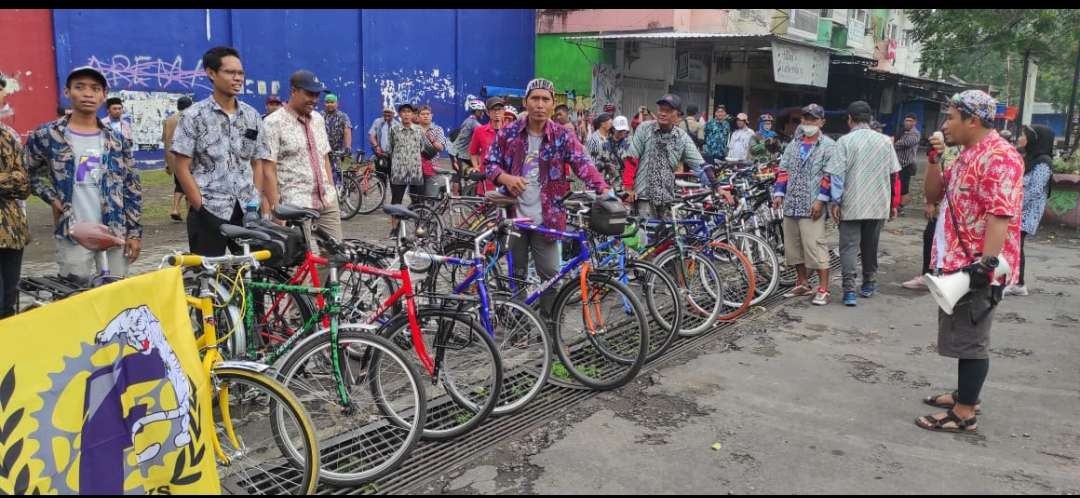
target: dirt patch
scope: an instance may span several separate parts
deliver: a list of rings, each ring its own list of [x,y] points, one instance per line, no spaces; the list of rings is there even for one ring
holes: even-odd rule
[[[1001,322],[1010,323],[1024,324],[1029,321],[1025,318],[1014,312],[1006,312],[995,318]]]
[[[989,352],[1000,358],[1017,358],[1031,356],[1034,351],[1027,349],[1022,349],[1008,347],[1004,348],[991,348]]]
[[[889,370],[883,365],[857,355],[846,354],[841,356],[834,356],[834,358],[848,365],[848,374],[857,381],[870,384],[876,384],[882,382],[902,386],[913,389],[921,389],[933,385],[923,376],[914,377],[904,370]]]
[[[649,385],[659,380],[647,377],[639,379],[616,391],[603,394],[590,403],[600,405],[614,412],[615,416],[631,421],[638,425],[654,431],[660,429],[677,428],[683,426],[692,418],[705,416],[715,411],[711,408],[705,408],[688,399],[663,393],[645,392]]]
[[[1080,278],[1061,276],[1036,276],[1037,280],[1056,284],[1073,286],[1080,285]]]

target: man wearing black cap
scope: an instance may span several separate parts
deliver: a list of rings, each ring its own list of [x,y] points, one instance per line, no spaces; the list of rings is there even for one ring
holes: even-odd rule
[[[403,199],[406,188],[411,194],[422,195],[424,181],[421,158],[421,153],[426,139],[419,125],[413,122],[417,110],[411,103],[403,103],[398,106],[397,111],[401,121],[391,129],[389,137],[389,147],[387,151],[391,159],[390,183],[391,187],[391,204],[400,204]],[[392,217],[389,237],[394,237],[397,220]]]
[[[213,47],[205,53],[202,60],[206,73],[213,86],[213,93],[181,114],[172,149],[177,158],[175,172],[189,202],[187,229],[190,249],[193,253],[210,256],[223,255],[227,248],[237,252],[240,248],[220,234],[220,226],[225,223],[242,225],[244,205],[259,206],[259,189],[263,176],[256,159],[265,155],[266,146],[263,122],[257,110],[236,98],[243,91],[244,71],[238,52],[230,47]]]
[[[900,176],[902,197],[900,211],[908,202],[910,182],[916,171],[916,159],[919,141],[921,136],[919,130],[915,128],[917,121],[917,116],[913,113],[908,113],[903,120],[903,126],[894,140],[894,146],[898,160],[901,166]]]
[[[170,115],[165,121],[163,126],[162,139],[165,151],[164,156],[166,165],[165,168],[167,174],[173,175],[174,183],[174,189],[172,210],[170,214],[171,218],[176,221],[182,221],[179,211],[180,205],[180,201],[183,196],[183,191],[177,178],[174,172],[175,170],[176,156],[171,150],[173,139],[177,125],[179,121],[179,114],[192,105],[192,99],[186,95],[180,97],[177,101],[177,113]]]
[[[61,275],[90,279],[101,270],[93,253],[70,239],[70,229],[74,224],[84,222],[106,225],[117,236],[126,239],[125,247],[109,249],[106,253],[110,272],[114,275],[126,275],[127,264],[135,261],[140,253],[142,232],[140,221],[142,196],[140,180],[135,168],[130,143],[99,119],[97,113],[106,97],[107,81],[99,71],[90,67],[79,67],[69,73],[63,94],[72,103],[72,115],[43,125],[32,132],[28,138],[26,148],[26,166],[30,174],[33,193],[52,207],[54,219],[58,262]]]
[[[677,95],[667,94],[657,101],[656,120],[641,123],[633,136],[624,161],[623,185],[629,194],[628,200],[645,216],[664,215],[656,211],[675,201],[675,171],[680,163],[687,165],[707,184],[713,184],[712,167],[707,165],[689,135],[682,129],[675,126],[682,101]]]
[[[118,97],[111,97],[106,100],[106,106],[107,112],[104,122],[111,128],[125,139],[129,141],[129,145],[133,144],[133,134],[131,126],[127,121],[123,120],[124,107],[122,99]]]
[[[848,106],[848,123],[851,131],[837,140],[837,150],[826,170],[830,177],[831,214],[840,222],[840,253],[843,281],[843,303],[847,306],[856,306],[855,284],[857,275],[857,258],[861,258],[863,279],[859,294],[867,299],[876,292],[877,255],[880,233],[886,220],[895,217],[900,198],[899,172],[900,167],[890,138],[869,128],[873,115],[869,104],[863,101],[856,101]]]
[[[338,201],[331,171],[329,154],[331,149],[324,117],[314,109],[325,87],[311,71],[298,70],[290,78],[291,91],[287,105],[264,120],[267,147],[264,155],[259,156],[265,176],[263,183],[266,200],[270,211],[280,203],[318,211],[321,215],[314,223],[333,238],[339,241],[343,239]]]

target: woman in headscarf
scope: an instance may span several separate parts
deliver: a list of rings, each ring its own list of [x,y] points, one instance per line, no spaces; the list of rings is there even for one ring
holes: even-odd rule
[[[758,129],[751,141],[750,152],[751,159],[755,164],[766,163],[780,151],[778,133],[773,130],[774,119],[771,114],[766,113],[759,117]]]
[[[1005,288],[1005,294],[1025,296],[1029,294],[1024,282],[1025,257],[1024,239],[1035,234],[1044,212],[1051,187],[1052,175],[1052,152],[1054,140],[1054,132],[1048,126],[1037,124],[1023,127],[1017,139],[1017,147],[1024,155],[1025,166],[1023,179],[1024,193],[1021,225],[1020,270],[1018,282]]]

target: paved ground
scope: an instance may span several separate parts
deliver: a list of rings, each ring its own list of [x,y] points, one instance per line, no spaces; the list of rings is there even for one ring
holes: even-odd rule
[[[921,397],[955,388],[956,362],[935,354],[937,308],[930,296],[899,287],[920,266],[923,219],[917,210],[887,225],[882,244],[881,293],[852,309],[843,307],[835,295],[833,305],[819,309],[804,302],[784,304],[741,326],[735,343],[713,342],[615,392],[599,395],[532,433],[503,444],[419,489],[435,493],[722,493],[1041,493],[1080,494],[1080,346],[1080,256],[1080,239],[1075,230],[1045,227],[1028,251],[1030,297],[1008,297],[997,312],[992,337],[991,371],[982,395],[984,409],[976,436],[931,433],[912,424],[915,417],[937,410],[920,403]]]
[[[1074,230],[1046,226],[1029,246],[1029,297],[1008,297],[996,314],[992,337],[991,371],[982,396],[985,404],[977,437],[931,433],[915,427],[912,419],[933,410],[920,402],[921,397],[954,388],[956,363],[935,354],[937,308],[930,296],[898,287],[920,266],[923,220],[918,210],[887,225],[882,244],[880,294],[850,310],[835,302],[824,309],[800,302],[775,307],[740,326],[735,342],[711,342],[614,392],[601,394],[527,435],[506,442],[424,485],[421,492],[463,493],[1080,493],[1080,323],[1080,235]],[[149,229],[144,257],[136,269],[155,267],[161,256],[186,245],[183,226],[165,223]],[[358,217],[344,225],[348,236],[370,237],[385,233],[386,221],[380,216]],[[54,271],[47,249],[28,254],[28,274]]]

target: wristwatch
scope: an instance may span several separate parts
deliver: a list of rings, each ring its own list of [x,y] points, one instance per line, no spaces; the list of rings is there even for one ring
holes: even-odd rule
[[[991,269],[996,269],[999,264],[999,259],[994,256],[984,256],[980,259],[980,263],[984,266]]]

